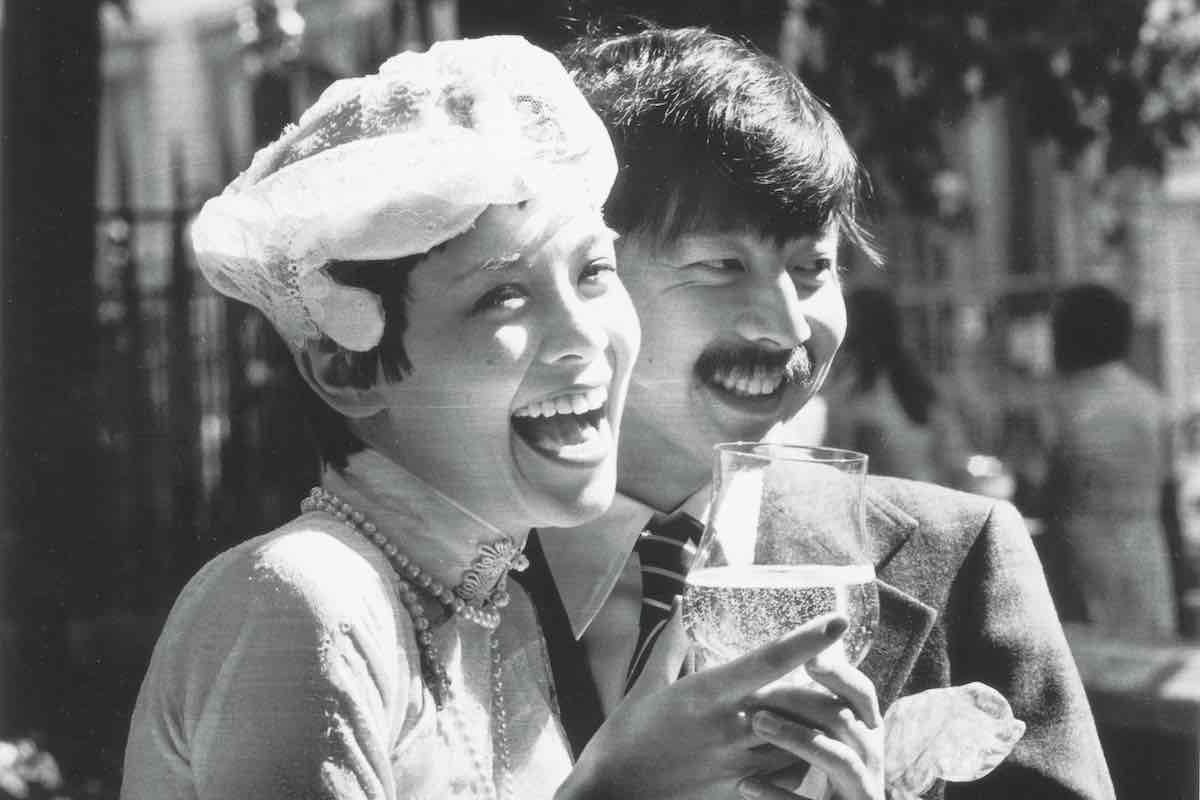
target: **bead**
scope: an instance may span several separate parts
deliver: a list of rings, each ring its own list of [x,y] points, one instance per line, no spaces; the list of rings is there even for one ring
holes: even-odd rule
[[[510,598],[503,586],[504,573],[483,608],[464,601],[456,589],[451,589],[427,574],[382,533],[364,514],[322,487],[313,487],[300,504],[301,512],[322,511],[347,524],[381,549],[399,577],[397,593],[413,623],[420,653],[422,677],[439,712],[449,709],[458,728],[457,738],[446,740],[453,746],[464,746],[475,768],[476,776],[469,781],[473,796],[512,797],[511,751],[507,739],[509,715],[504,696],[503,661],[498,637],[491,635],[488,642],[491,656],[493,769],[489,770],[471,735],[449,704],[454,696],[452,683],[433,637],[432,626],[422,603],[419,589],[444,605],[450,613],[489,630],[494,630],[500,623],[499,609],[508,605]],[[507,557],[510,569],[520,571],[527,567],[528,559],[520,552]],[[511,540],[505,540],[510,548],[515,546]]]

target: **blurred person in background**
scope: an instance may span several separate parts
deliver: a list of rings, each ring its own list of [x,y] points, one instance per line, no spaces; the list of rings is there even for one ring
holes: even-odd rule
[[[883,287],[863,286],[847,294],[847,336],[840,355],[840,363],[826,395],[828,402],[826,444],[868,453],[871,473],[960,487],[965,484],[969,450],[962,424],[953,408],[939,396],[938,388],[906,344],[900,310],[892,292]]]
[[[1062,578],[1071,584],[1057,587],[1059,594],[1070,599],[1063,604],[1064,616],[1079,616],[1084,621],[1117,634],[1168,637],[1176,632],[1176,602],[1168,546],[1160,508],[1163,488],[1171,478],[1170,420],[1159,392],[1124,363],[1131,346],[1134,320],[1129,302],[1112,290],[1097,284],[1082,284],[1062,290],[1052,310],[1053,354],[1058,377],[1051,410],[1051,440],[1044,497],[1048,528],[1062,559]]]

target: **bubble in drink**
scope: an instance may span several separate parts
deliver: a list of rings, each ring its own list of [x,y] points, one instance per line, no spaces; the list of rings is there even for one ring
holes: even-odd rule
[[[849,627],[833,651],[857,666],[868,652],[878,622],[879,608],[873,568],[869,565],[832,566],[817,565],[702,567],[688,575],[683,600],[684,625],[696,646],[701,668],[724,663],[783,636],[809,620],[831,612],[839,612],[849,620]]]

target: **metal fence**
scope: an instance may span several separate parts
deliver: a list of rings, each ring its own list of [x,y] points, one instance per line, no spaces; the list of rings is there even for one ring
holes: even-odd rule
[[[186,204],[179,159],[172,159],[176,201],[168,208],[134,208],[126,204],[98,212],[96,277],[97,297],[96,445],[100,462],[98,523],[107,531],[115,563],[106,611],[156,614],[164,609],[190,574],[217,551],[294,516],[300,496],[317,478],[316,458],[305,427],[300,392],[306,391],[295,374],[286,348],[259,312],[223,298],[209,287],[194,265],[187,232],[196,209]]]

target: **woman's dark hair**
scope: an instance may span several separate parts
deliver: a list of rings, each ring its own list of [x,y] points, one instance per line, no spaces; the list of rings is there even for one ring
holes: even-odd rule
[[[932,409],[938,399],[937,390],[915,357],[903,344],[900,310],[891,292],[878,287],[861,287],[853,290],[847,295],[847,335],[845,346],[851,355],[856,368],[855,387],[862,391],[871,390],[881,375],[887,379],[907,417],[916,424],[924,425],[929,422]]]
[[[350,386],[362,389],[370,388],[382,373],[384,380],[399,381],[413,369],[405,350],[403,338],[407,325],[407,304],[410,273],[426,254],[419,254],[394,259],[362,261],[334,261],[325,266],[332,279],[343,285],[365,289],[379,296],[383,305],[385,324],[381,342],[370,350],[361,353],[346,350],[324,336],[319,345],[325,352],[335,353],[322,377],[333,386]],[[304,392],[308,421],[323,463],[338,469],[345,469],[350,455],[365,449],[365,445],[351,430],[346,418],[331,408],[314,392]]]
[[[620,233],[647,232],[666,242],[701,226],[726,230],[746,226],[770,238],[783,239],[814,235],[832,222],[837,224],[842,236],[874,260],[879,260],[856,216],[863,173],[837,122],[801,81],[778,62],[750,46],[702,28],[663,29],[640,21],[637,32],[605,36],[594,32],[575,41],[560,54],[572,77],[609,129],[618,159],[619,173],[605,207],[607,221]]]
[[[1098,284],[1081,284],[1061,290],[1052,309],[1052,328],[1054,359],[1057,369],[1062,372],[1070,372],[1097,366],[1125,358],[1130,350],[1133,333],[1133,316],[1130,304],[1113,290]]]

